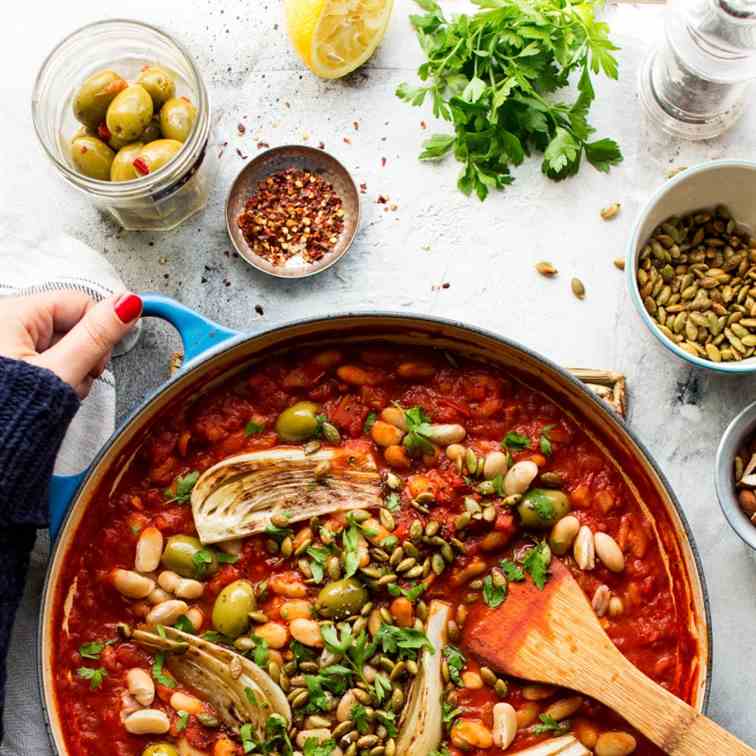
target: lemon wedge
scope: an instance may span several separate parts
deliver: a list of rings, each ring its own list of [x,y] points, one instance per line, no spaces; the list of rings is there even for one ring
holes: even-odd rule
[[[285,12],[288,31],[294,47],[304,63],[314,73],[322,78],[335,79],[350,73],[369,59],[383,38],[391,15],[394,0],[285,0]]]

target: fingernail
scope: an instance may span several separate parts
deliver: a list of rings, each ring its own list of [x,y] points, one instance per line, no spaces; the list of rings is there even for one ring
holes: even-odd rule
[[[141,298],[137,295],[132,293],[128,293],[123,295],[115,302],[114,307],[116,313],[120,320],[125,324],[130,323],[139,317],[142,311],[143,304]]]

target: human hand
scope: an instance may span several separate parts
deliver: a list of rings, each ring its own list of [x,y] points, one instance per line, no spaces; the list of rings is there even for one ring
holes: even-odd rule
[[[87,294],[73,291],[59,291],[20,297],[0,299],[0,355],[30,363],[50,370],[73,388],[81,399],[87,395],[94,379],[102,373],[110,357],[113,347],[133,326],[142,313],[142,300],[136,295],[128,292],[115,295],[96,304]]]

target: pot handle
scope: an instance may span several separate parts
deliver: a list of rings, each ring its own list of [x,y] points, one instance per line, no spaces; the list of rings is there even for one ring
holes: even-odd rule
[[[143,317],[155,317],[165,320],[175,327],[179,333],[184,348],[184,359],[180,370],[184,370],[190,362],[223,343],[238,336],[239,332],[224,327],[172,299],[156,293],[147,293],[141,295],[144,304]],[[74,475],[53,475],[49,487],[50,535],[52,540],[56,539],[61,526],[78,489],[89,471],[88,468]]]

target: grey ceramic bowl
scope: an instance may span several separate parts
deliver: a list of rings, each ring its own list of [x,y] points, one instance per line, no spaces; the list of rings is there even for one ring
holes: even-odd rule
[[[740,508],[736,495],[734,483],[734,460],[738,450],[744,442],[756,433],[756,401],[741,411],[731,422],[724,433],[717,451],[715,465],[715,483],[718,500],[725,516],[730,525],[736,533],[747,545],[756,551],[756,527],[743,512]]]

